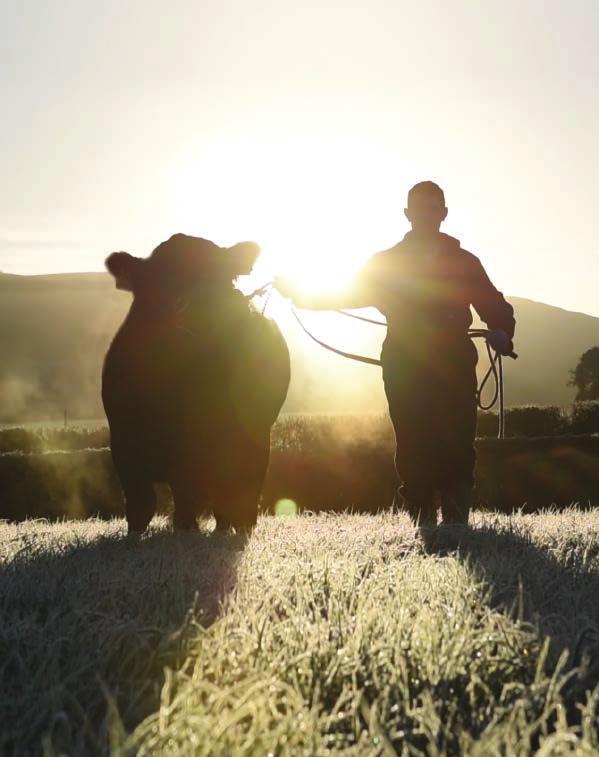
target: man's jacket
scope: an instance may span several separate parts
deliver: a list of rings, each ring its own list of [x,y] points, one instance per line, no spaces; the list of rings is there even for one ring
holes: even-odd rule
[[[358,276],[346,305],[356,307],[373,305],[387,317],[389,342],[411,341],[415,338],[429,340],[432,348],[455,337],[463,339],[472,323],[471,304],[490,329],[502,329],[513,339],[515,327],[513,308],[491,282],[478,258],[461,248],[458,239],[439,232],[438,242],[423,244],[409,232],[402,241],[388,250],[375,254],[366,264]]]

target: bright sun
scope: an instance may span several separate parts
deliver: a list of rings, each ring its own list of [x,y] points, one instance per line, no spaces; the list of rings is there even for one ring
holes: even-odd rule
[[[253,279],[259,284],[283,274],[304,288],[314,292],[342,287],[371,254],[399,239],[402,206],[396,179],[391,187],[395,156],[390,156],[372,144],[348,143],[341,138],[332,143],[305,140],[287,143],[275,142],[219,142],[208,145],[195,161],[190,163],[174,177],[172,216],[177,229],[211,238],[223,245],[249,238],[260,242],[262,252]]]

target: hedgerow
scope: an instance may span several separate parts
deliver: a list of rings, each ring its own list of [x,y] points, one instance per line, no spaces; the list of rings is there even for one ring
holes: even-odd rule
[[[374,436],[392,438],[392,427],[386,415],[356,414],[287,414],[281,416],[273,428],[272,441],[274,449],[295,446],[303,448],[322,447],[340,438],[368,439]],[[505,434],[509,437],[531,437],[599,433],[599,401],[577,402],[568,409],[551,406],[524,406],[507,408],[505,414]],[[74,426],[66,428],[42,427],[33,429],[17,427],[0,429],[0,453],[13,451],[26,452],[57,451],[71,451],[102,448],[110,445],[109,429],[104,425],[92,426]],[[479,411],[477,436],[481,438],[496,437],[498,432],[498,417],[496,412]]]
[[[280,500],[291,500],[299,510],[379,512],[391,506],[397,484],[394,470],[392,434],[386,432],[379,437],[366,434],[369,424],[362,426],[363,436],[305,433],[305,427],[298,423],[283,443],[275,443],[263,492],[262,511],[274,512]],[[476,443],[478,453],[476,507],[510,512],[522,508],[527,512],[548,507],[564,508],[573,505],[583,508],[599,505],[599,435],[536,438],[480,439]],[[7,453],[0,456],[0,518],[22,520],[28,517],[77,518],[96,516],[107,518],[124,512],[122,492],[112,464],[109,449],[70,452],[34,453]],[[160,512],[169,512],[171,505],[169,493],[160,487]]]

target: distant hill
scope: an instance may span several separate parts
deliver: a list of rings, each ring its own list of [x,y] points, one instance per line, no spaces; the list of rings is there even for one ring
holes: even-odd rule
[[[100,373],[103,356],[111,338],[128,307],[128,298],[116,290],[107,274],[68,274],[37,276],[0,275],[0,347],[2,358],[0,366],[0,422],[60,418],[65,407],[72,417],[99,417],[103,414],[99,397]]]
[[[116,290],[110,276],[102,273],[32,276],[0,274],[0,419],[1,423],[60,419],[65,408],[71,418],[98,418],[103,416],[100,398],[100,372],[104,354],[131,301],[130,295]],[[516,350],[520,356],[517,362],[506,361],[506,400],[508,404],[570,404],[575,394],[567,385],[569,374],[584,350],[599,344],[599,318],[519,298],[510,298],[518,319]],[[285,410],[293,412],[379,412],[386,408],[379,369],[353,363],[325,352],[306,337],[283,307],[275,314],[288,340],[292,354],[293,380]],[[377,356],[385,329],[356,323],[337,314],[307,313],[302,316],[309,327],[322,338],[348,350]]]
[[[547,404],[566,405],[573,401],[576,389],[567,386],[570,370],[575,368],[582,353],[591,347],[599,345],[599,318],[522,298],[508,298],[515,309],[517,322],[516,352],[520,355],[516,362],[506,361],[507,401],[511,404]]]

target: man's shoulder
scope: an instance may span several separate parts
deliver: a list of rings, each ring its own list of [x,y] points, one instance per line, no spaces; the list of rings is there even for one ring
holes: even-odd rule
[[[374,265],[379,265],[384,266],[388,264],[394,264],[410,251],[412,244],[410,238],[405,238],[392,246],[372,255],[368,262]],[[478,257],[473,253],[463,248],[459,240],[441,232],[440,236],[441,244],[445,251],[458,256],[461,260],[476,263],[480,262]]]
[[[369,260],[369,262],[374,262],[380,264],[384,264],[387,262],[395,260],[402,252],[405,248],[402,240],[390,247],[374,253]]]
[[[458,257],[458,258],[463,265],[467,267],[477,267],[481,265],[479,258],[473,253],[467,250],[461,246],[460,240],[443,233],[441,235],[444,241],[447,250]]]
[[[367,275],[379,278],[390,272],[396,268],[401,257],[401,242],[388,248],[375,253],[365,262],[365,271]]]

